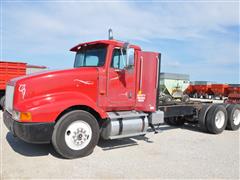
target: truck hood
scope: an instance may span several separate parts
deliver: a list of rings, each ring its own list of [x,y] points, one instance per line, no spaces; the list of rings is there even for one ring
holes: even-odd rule
[[[95,90],[97,86],[98,68],[94,67],[80,67],[82,68],[77,68],[65,70],[49,71],[42,72],[16,78],[13,79],[7,84],[15,86],[15,90],[14,99],[17,101],[27,100],[27,99],[40,96],[49,96],[54,93],[70,91],[74,92],[78,92],[85,91],[90,88]]]
[[[13,78],[6,84],[10,85],[15,86],[15,85],[17,81],[31,77],[37,76],[39,75],[43,75],[47,73],[51,73],[54,72],[52,73],[57,72],[62,70],[42,70],[44,71],[32,73],[27,75],[19,76],[15,78]]]

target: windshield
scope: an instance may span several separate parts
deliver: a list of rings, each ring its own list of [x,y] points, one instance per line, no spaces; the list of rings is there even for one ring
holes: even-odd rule
[[[89,45],[91,46],[82,47],[77,53],[75,59],[74,67],[96,67],[103,66],[105,63],[105,59],[107,48],[107,46],[105,45]]]

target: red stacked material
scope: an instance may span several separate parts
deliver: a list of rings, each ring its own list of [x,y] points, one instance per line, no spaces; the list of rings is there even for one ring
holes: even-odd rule
[[[0,90],[5,90],[6,86],[6,83],[11,79],[19,76],[26,75],[26,63],[16,62],[10,62],[0,61]]]

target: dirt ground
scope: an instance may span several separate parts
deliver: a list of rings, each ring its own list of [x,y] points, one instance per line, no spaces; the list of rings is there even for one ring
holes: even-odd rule
[[[59,179],[74,178],[99,178],[103,179],[110,178],[207,178],[211,179],[216,178],[240,179],[239,164],[239,139],[240,131],[225,131],[219,135],[212,135],[201,132],[198,127],[190,125],[185,125],[181,128],[177,128],[164,125],[157,130],[161,131],[156,135],[152,133],[147,134],[146,137],[128,138],[120,140],[104,141],[100,141],[92,154],[87,157],[78,159],[70,160],[63,159],[56,153],[51,145],[35,145],[26,143],[12,136],[4,126],[2,120],[2,113],[0,113],[0,122],[2,126],[1,134],[2,154],[1,158],[2,168],[1,177],[4,179],[23,179],[27,178],[34,179],[44,178],[46,179],[55,178]]]

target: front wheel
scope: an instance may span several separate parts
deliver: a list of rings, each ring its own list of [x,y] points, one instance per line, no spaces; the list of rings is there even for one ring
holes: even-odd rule
[[[61,117],[54,127],[54,131],[52,137],[52,143],[56,151],[62,156],[69,159],[87,156],[88,155],[92,152],[98,142],[99,138],[99,126],[94,116],[93,116],[89,113],[85,111],[80,110],[76,110],[68,113]]]

